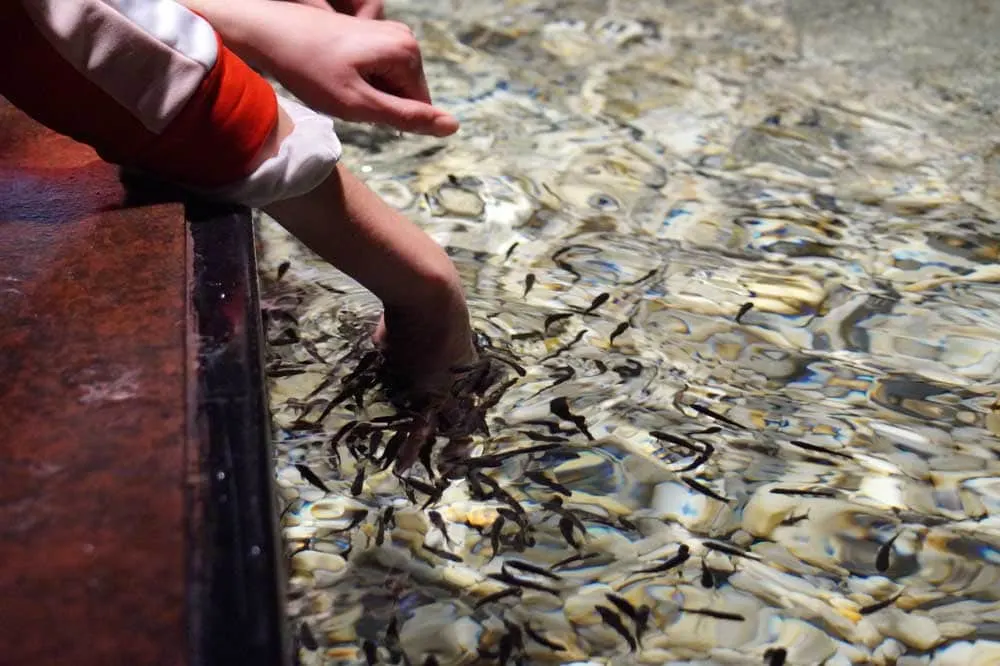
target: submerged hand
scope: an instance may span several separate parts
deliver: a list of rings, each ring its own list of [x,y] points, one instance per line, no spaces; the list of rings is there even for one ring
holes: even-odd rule
[[[470,363],[476,358],[466,305],[458,290],[454,304],[437,307],[404,309],[387,308],[373,336],[376,345],[381,348],[392,370],[401,380],[402,387],[414,394],[438,394],[449,389],[454,378],[455,369]]]
[[[267,45],[258,49],[266,69],[294,94],[316,110],[350,121],[380,123],[392,126],[400,130],[446,137],[458,130],[458,122],[454,117],[432,104],[423,69],[419,46],[411,30],[402,23],[390,21],[372,21],[300,5],[271,3],[279,6],[269,13]],[[359,0],[351,0],[354,6],[363,5],[367,11],[373,5]]]

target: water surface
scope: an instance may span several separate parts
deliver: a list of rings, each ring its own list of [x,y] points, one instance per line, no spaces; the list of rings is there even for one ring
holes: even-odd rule
[[[379,308],[370,296],[264,219],[260,231],[279,477],[292,575],[289,600],[306,664],[366,664],[366,648],[383,664],[396,657],[395,632],[410,664],[573,663],[821,664],[1000,664],[1000,515],[998,367],[1000,363],[1000,153],[991,137],[996,99],[963,35],[989,48],[991,5],[964,1],[933,15],[930,3],[613,0],[390,3],[389,14],[415,27],[436,101],[462,120],[462,133],[444,141],[341,123],[346,161],[368,184],[447,247],[465,281],[476,328],[527,371],[488,413],[489,435],[475,435],[473,456],[537,445],[541,433],[560,445],[483,470],[524,510],[516,523],[502,495],[484,498],[462,478],[425,509],[426,494],[409,499],[398,477],[329,442],[344,425],[393,413],[374,393],[360,406],[346,400],[311,427],[365,349],[364,332]],[[553,569],[556,579],[517,568],[517,561],[549,568],[578,553],[588,557]],[[518,586],[509,577],[536,583],[518,595],[481,603],[489,595]],[[552,413],[560,398],[585,428]],[[307,465],[331,492],[314,487],[295,465]],[[606,595],[631,603],[638,621]],[[418,463],[412,477],[434,482]]]

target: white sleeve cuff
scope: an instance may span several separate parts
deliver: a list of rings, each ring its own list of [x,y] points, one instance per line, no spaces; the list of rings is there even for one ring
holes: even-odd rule
[[[341,144],[335,132],[332,120],[296,102],[279,96],[277,102],[294,122],[294,129],[281,144],[277,155],[266,160],[252,173],[240,182],[220,188],[197,191],[211,198],[242,204],[254,208],[260,208],[276,201],[296,197],[311,191],[330,175],[341,155]]]

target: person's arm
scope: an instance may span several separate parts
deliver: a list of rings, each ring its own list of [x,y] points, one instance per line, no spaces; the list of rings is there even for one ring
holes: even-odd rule
[[[418,390],[433,389],[448,385],[450,369],[467,363],[475,356],[468,312],[460,278],[454,265],[442,247],[415,224],[386,203],[345,168],[340,165],[317,189],[299,197],[275,202],[263,208],[310,249],[367,288],[383,302],[384,318],[374,336],[394,368]]]
[[[289,90],[315,110],[349,121],[381,123],[405,131],[442,136],[453,134],[458,128],[457,119],[433,105],[423,70],[419,45],[410,29],[403,24],[391,21],[371,21],[295,3],[253,0],[237,3],[226,0],[178,0],[184,5],[205,17],[221,35],[227,46],[246,61],[274,76]]]
[[[318,8],[327,11],[335,11],[360,18],[379,20],[384,18],[384,0],[285,0]]]

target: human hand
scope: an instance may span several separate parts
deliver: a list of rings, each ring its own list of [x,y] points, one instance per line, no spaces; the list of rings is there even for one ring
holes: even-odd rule
[[[384,0],[292,0],[299,3],[330,11],[335,11],[360,18],[380,20],[384,18]]]
[[[294,94],[314,109],[348,121],[382,123],[404,131],[440,136],[452,135],[460,126],[455,118],[432,104],[422,65],[419,46],[411,30],[402,23],[390,21],[372,21],[309,7],[283,4],[257,23],[254,48],[264,68]],[[374,4],[368,0],[344,0],[367,9]]]
[[[384,4],[383,0],[329,0],[337,11],[354,16],[358,18],[379,20],[384,18]]]
[[[374,342],[383,352],[391,370],[398,379],[400,385],[406,392],[426,396],[436,395],[449,389],[455,377],[455,369],[470,364],[476,356],[467,307],[457,278],[437,299],[421,304],[414,303],[404,308],[387,306],[373,335]]]

